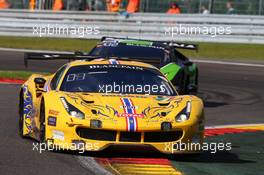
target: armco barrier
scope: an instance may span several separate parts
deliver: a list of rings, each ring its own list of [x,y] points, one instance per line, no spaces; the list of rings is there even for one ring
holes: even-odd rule
[[[117,13],[97,12],[84,12],[62,11],[57,12],[51,11],[39,11],[17,10],[0,10],[0,35],[5,36],[21,36],[40,37],[34,29],[38,27],[59,27],[59,34],[47,34],[42,35],[42,37],[55,37],[78,38],[90,38],[97,39],[103,36],[128,37],[145,39],[160,40],[170,40],[185,41],[206,42],[239,43],[249,43],[264,44],[264,17],[260,16],[234,15],[212,15],[190,14],[171,15],[158,13],[138,13],[130,15],[128,18],[123,15]],[[91,27],[93,31],[96,27],[96,31],[84,35],[80,35],[73,32],[64,32],[65,28],[70,28],[74,26],[77,27]],[[215,33],[216,28],[217,29],[221,33]]]

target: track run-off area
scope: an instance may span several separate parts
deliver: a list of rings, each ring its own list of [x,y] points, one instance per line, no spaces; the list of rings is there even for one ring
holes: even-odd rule
[[[35,140],[21,139],[18,134],[18,94],[20,85],[23,81],[14,81],[0,78],[0,112],[1,110],[0,135],[1,140],[0,149],[0,175],[11,174],[69,174],[73,175],[90,174],[148,174],[209,175],[264,175],[264,169],[264,71],[264,67],[253,64],[233,64],[222,62],[218,62],[197,61],[199,68],[199,96],[204,100],[206,120],[206,135],[205,142],[210,143],[231,143],[233,149],[226,151],[217,151],[213,154],[210,150],[198,155],[178,155],[170,156],[151,151],[132,148],[110,148],[101,152],[95,153],[88,152],[81,154],[66,151],[62,152],[41,151],[34,149]],[[65,62],[61,61],[44,62],[34,61],[29,63],[29,67],[25,68],[23,64],[23,53],[19,52],[1,51],[0,63],[0,70],[23,70],[42,72],[53,72]]]

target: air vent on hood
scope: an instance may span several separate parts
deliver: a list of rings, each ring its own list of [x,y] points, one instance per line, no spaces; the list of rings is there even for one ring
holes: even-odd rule
[[[98,113],[97,110],[93,109],[90,111],[95,115],[99,114]]]
[[[86,103],[91,104],[96,103],[94,101],[82,100]]]
[[[171,103],[169,102],[167,103],[158,103],[160,107],[161,106],[167,106]]]

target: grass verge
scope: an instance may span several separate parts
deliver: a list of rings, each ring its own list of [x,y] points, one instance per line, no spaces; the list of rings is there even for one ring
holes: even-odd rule
[[[238,60],[259,61],[264,61],[264,45],[258,44],[240,44],[220,43],[198,43],[199,45],[199,50],[196,54],[196,52],[186,51],[182,51],[185,55],[191,57],[191,58],[202,59],[224,59],[229,60],[227,59],[234,60]]]
[[[254,60],[264,61],[264,45],[251,44],[247,44],[213,43],[199,43],[199,52],[189,51],[185,50],[181,51],[187,56],[197,59],[221,59],[242,60],[247,60],[251,61]],[[47,38],[41,38],[19,37],[8,37],[0,36],[0,47],[10,48],[33,49],[47,50],[68,51],[76,51],[76,50],[89,52],[88,51],[95,46],[98,40],[74,39],[69,39]]]
[[[0,71],[0,78],[13,79],[26,80],[34,73],[36,72],[20,71]],[[38,73],[41,74],[49,74],[47,73]]]
[[[0,47],[7,48],[29,49],[42,50],[64,51],[78,51],[76,50],[83,51],[88,51],[90,50],[97,44],[98,40],[94,40],[76,39],[71,39],[51,38],[41,38],[21,37],[12,37],[0,36]]]

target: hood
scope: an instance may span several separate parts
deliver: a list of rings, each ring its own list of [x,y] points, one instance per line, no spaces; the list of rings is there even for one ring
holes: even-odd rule
[[[144,126],[146,126],[150,123],[158,123],[158,127],[160,127],[160,122],[166,121],[168,122],[172,122],[175,120],[175,116],[184,109],[188,100],[182,96],[176,96],[172,97],[166,96],[135,95],[126,95],[110,94],[106,95],[102,94],[76,93],[66,93],[65,96],[68,101],[73,105],[78,108],[85,113],[86,119],[97,119],[107,123],[107,121],[118,124],[114,127],[119,127],[119,123],[124,123],[127,119],[135,120],[134,123],[140,121],[144,123]],[[122,124],[120,124],[120,128],[122,128]]]
[[[117,117],[129,117],[135,116],[143,118],[149,118],[162,117],[166,116],[171,112],[178,109],[179,111],[185,107],[186,101],[182,96],[168,97],[170,96],[160,96],[138,95],[130,95],[124,96],[125,95],[110,94],[108,95],[96,94],[80,93],[78,94],[67,94],[67,98],[70,101],[74,101],[72,105],[81,105],[85,107],[93,113],[105,114],[108,112],[111,112],[107,115],[117,115]],[[111,117],[113,116],[108,116]]]

